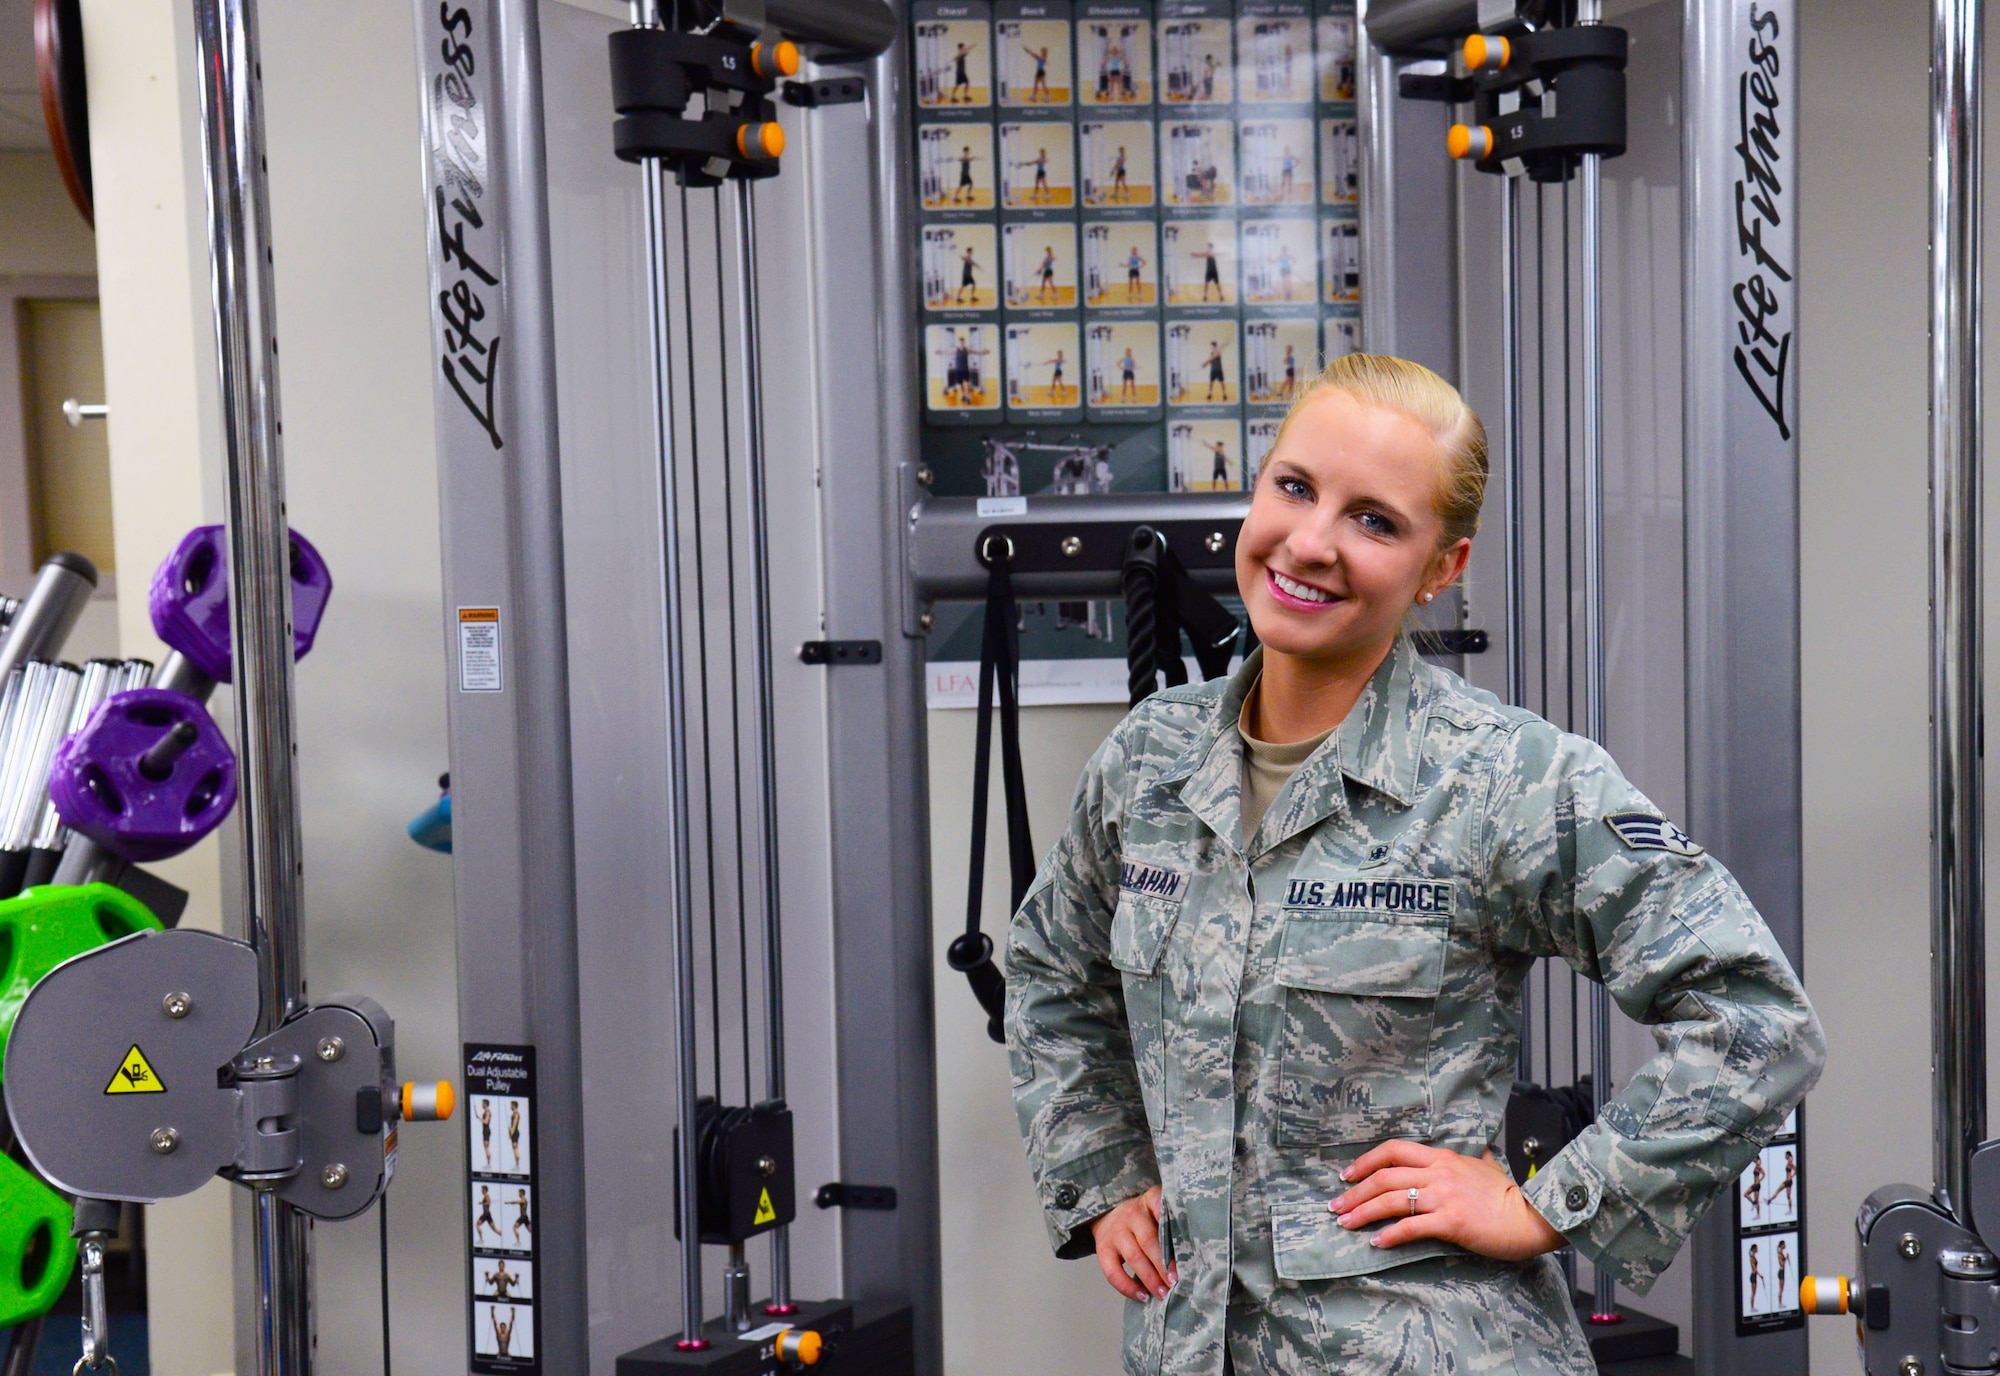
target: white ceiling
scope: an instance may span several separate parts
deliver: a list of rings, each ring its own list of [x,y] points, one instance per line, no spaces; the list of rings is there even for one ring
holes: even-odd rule
[[[48,149],[49,141],[42,116],[33,44],[33,0],[0,0],[0,149]]]

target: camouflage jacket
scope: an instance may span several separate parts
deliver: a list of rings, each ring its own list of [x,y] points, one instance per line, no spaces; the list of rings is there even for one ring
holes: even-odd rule
[[[1622,1284],[1642,1293],[1815,1080],[1825,1057],[1821,1030],[1793,971],[1737,882],[1628,783],[1605,751],[1424,662],[1402,638],[1342,725],[1294,774],[1247,845],[1240,843],[1241,703],[1261,668],[1261,651],[1230,679],[1159,692],[1123,720],[1086,766],[1070,820],[1009,929],[1007,1025],[1014,1100],[1056,1254],[1091,1256],[1090,1219],[1159,1183],[1179,1282],[1166,1302],[1127,1306],[1127,1370],[1219,1373],[1231,1293],[1281,1315],[1279,1328],[1350,1370],[1433,1370],[1404,1356],[1417,1329],[1448,1356],[1435,1370],[1592,1371],[1550,1259],[1511,1267],[1429,1239],[1382,1251],[1328,1213],[1341,1169],[1378,1142],[1398,1137],[1474,1155],[1496,1144],[1518,1054],[1522,984],[1534,958],[1559,955],[1652,1029],[1660,1049],[1586,1131],[1523,1186],[1553,1227]],[[1553,1345],[1542,1362],[1516,1366],[1521,1348]],[[1267,1369],[1293,1369],[1268,1350]]]

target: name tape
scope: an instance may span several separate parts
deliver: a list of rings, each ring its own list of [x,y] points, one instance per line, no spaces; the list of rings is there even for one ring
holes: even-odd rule
[[[1133,862],[1124,862],[1121,866],[1120,886],[1122,890],[1143,897],[1155,898],[1177,903],[1184,897],[1188,883],[1187,873]]]

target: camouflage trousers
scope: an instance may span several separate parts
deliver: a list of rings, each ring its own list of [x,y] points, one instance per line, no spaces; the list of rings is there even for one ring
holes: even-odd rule
[[[1471,1257],[1441,1257],[1366,1276],[1282,1287],[1262,1302],[1237,1288],[1229,1305],[1220,1371],[1248,1376],[1574,1376],[1597,1376],[1586,1338],[1565,1295],[1565,1281],[1553,1256],[1518,1265]],[[1147,1355],[1144,1342],[1127,1344],[1127,1369],[1133,1376],[1216,1371],[1215,1354],[1176,1348],[1170,1333],[1175,1325],[1169,1298],[1161,1348]]]

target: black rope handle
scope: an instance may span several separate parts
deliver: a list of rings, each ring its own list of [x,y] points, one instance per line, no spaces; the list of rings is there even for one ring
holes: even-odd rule
[[[1167,686],[1185,685],[1189,678],[1181,650],[1182,630],[1188,633],[1204,680],[1226,675],[1241,629],[1237,619],[1209,592],[1196,583],[1157,528],[1142,525],[1133,530],[1122,572],[1127,619],[1129,705],[1135,707],[1157,690],[1162,676]]]
[[[1129,706],[1136,707],[1158,689],[1160,627],[1157,614],[1160,589],[1159,542],[1150,527],[1141,527],[1133,534],[1122,573],[1126,615]]]
[[[978,688],[966,929],[947,946],[946,959],[951,968],[966,975],[973,993],[988,1016],[987,1035],[1004,1044],[1005,981],[993,959],[993,941],[981,930],[994,698],[998,697],[1001,744],[1001,770],[1006,817],[1012,909],[1018,909],[1031,886],[1036,868],[1029,829],[1019,731],[1019,652],[1016,605],[1011,586],[1012,541],[992,536],[980,553],[989,568]]]

